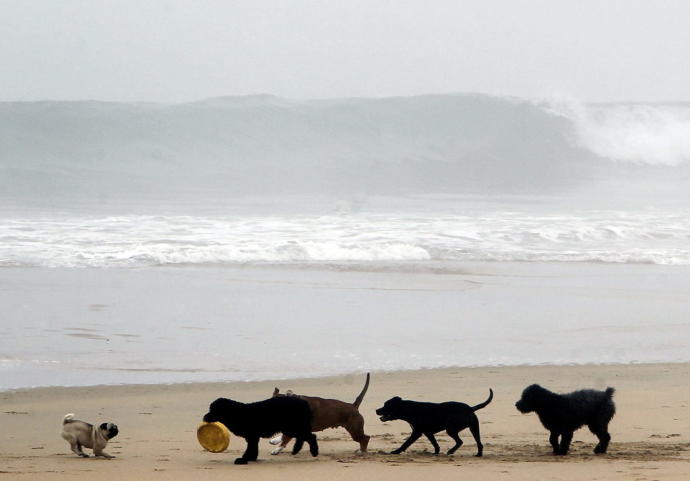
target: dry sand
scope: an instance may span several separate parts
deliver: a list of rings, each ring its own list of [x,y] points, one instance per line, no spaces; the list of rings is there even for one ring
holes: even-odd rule
[[[354,401],[364,382],[363,374],[328,378],[246,383],[111,386],[80,388],[49,388],[0,393],[0,480],[58,480],[79,478],[136,480],[295,479],[318,480],[417,480],[421,479],[560,480],[690,480],[690,388],[690,364],[657,364],[653,365],[564,366],[493,368],[460,368],[372,374],[372,384],[360,410],[366,418],[366,430],[372,437],[368,455],[355,455],[356,445],[342,428],[318,433],[321,455],[312,459],[305,450],[295,457],[287,453],[271,457],[268,441],[261,440],[259,462],[239,467],[232,462],[244,449],[244,440],[233,436],[229,450],[220,454],[207,453],[196,443],[195,430],[210,401],[221,395],[248,402],[269,397],[274,385],[297,392]],[[611,425],[612,442],[608,455],[596,456],[591,453],[596,439],[586,428],[576,432],[570,456],[552,457],[546,434],[534,414],[520,415],[513,406],[523,387],[534,381],[561,393],[583,387],[615,386],[618,412]],[[474,442],[468,431],[460,433],[465,443],[454,456],[432,456],[429,442],[421,438],[403,455],[383,454],[400,445],[410,428],[402,421],[381,423],[373,411],[394,394],[410,399],[434,401],[457,400],[473,404],[486,400],[489,386],[495,390],[495,400],[479,413],[486,456],[476,459]],[[114,421],[120,426],[120,433],[105,450],[118,457],[112,460],[76,457],[60,437],[61,417],[70,411],[85,421]],[[443,432],[438,436],[442,449],[449,447],[450,441]]]

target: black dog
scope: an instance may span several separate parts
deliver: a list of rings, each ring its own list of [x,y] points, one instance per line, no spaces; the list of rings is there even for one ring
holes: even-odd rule
[[[543,426],[550,431],[550,441],[555,455],[567,455],[574,431],[585,425],[599,438],[599,442],[593,452],[599,454],[606,452],[611,437],[608,431],[608,425],[615,413],[615,405],[612,399],[615,389],[609,386],[605,391],[593,390],[589,389],[576,391],[568,394],[556,394],[534,383],[524,390],[521,398],[515,405],[518,410],[523,413],[536,412]],[[561,436],[560,445],[557,439]]]
[[[221,422],[233,433],[238,436],[244,437],[247,442],[247,448],[243,455],[235,460],[235,464],[246,464],[250,461],[256,461],[258,456],[258,444],[261,437],[268,438],[280,432],[296,439],[293,449],[291,454],[297,454],[302,448],[304,441],[308,442],[312,456],[318,456],[318,446],[315,435],[311,431],[311,424],[312,414],[307,402],[297,397],[280,396],[270,398],[266,400],[247,404],[224,398],[219,398],[212,402],[208,413],[202,418],[206,422]]]
[[[468,426],[477,444],[477,456],[481,457],[483,453],[483,445],[480,439],[479,422],[475,412],[489,404],[494,396],[491,388],[489,398],[484,402],[473,407],[463,403],[455,402],[434,403],[403,400],[399,397],[395,397],[386,401],[382,407],[376,410],[376,414],[380,416],[382,422],[399,419],[409,422],[412,429],[410,437],[397,449],[390,454],[398,454],[404,451],[418,439],[423,433],[434,447],[434,454],[438,455],[440,448],[433,434],[444,429],[456,444],[448,450],[447,454],[452,455],[463,443],[457,434]]]

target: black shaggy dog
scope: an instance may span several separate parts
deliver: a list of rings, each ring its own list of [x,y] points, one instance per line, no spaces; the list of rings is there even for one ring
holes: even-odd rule
[[[253,403],[244,403],[224,398],[218,398],[210,404],[209,411],[202,419],[206,422],[221,422],[233,433],[244,438],[247,442],[247,448],[243,455],[235,460],[235,464],[246,464],[250,461],[256,461],[258,456],[258,444],[261,437],[266,438],[271,437],[280,432],[296,439],[293,449],[291,454],[297,454],[302,448],[304,441],[308,442],[312,456],[318,456],[318,446],[315,435],[311,431],[311,424],[312,414],[307,402],[297,397],[280,396]]]
[[[536,384],[527,387],[523,392],[521,399],[514,404],[518,410],[523,413],[536,412],[543,426],[550,431],[550,440],[555,455],[567,455],[574,431],[585,425],[600,439],[593,452],[599,454],[606,452],[611,437],[608,431],[608,425],[615,413],[615,405],[612,399],[615,389],[609,386],[605,391],[587,389],[565,394],[556,394]],[[560,435],[560,445],[558,439]]]
[[[382,407],[376,410],[376,414],[380,416],[381,421],[387,421],[400,419],[408,422],[413,430],[410,437],[397,449],[390,454],[398,454],[404,451],[424,434],[431,443],[434,449],[434,454],[439,455],[440,448],[434,436],[438,432],[445,429],[447,434],[455,441],[455,445],[448,450],[447,455],[453,454],[463,443],[457,434],[468,426],[476,442],[478,451],[476,456],[481,457],[483,453],[483,445],[480,438],[479,422],[475,412],[489,404],[493,397],[493,392],[490,388],[490,395],[486,401],[473,407],[463,403],[456,402],[433,403],[404,400],[399,397],[395,397],[386,401]]]

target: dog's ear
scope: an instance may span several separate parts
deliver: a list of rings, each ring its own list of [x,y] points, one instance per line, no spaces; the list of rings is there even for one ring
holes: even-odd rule
[[[279,389],[276,387],[275,386],[272,396],[274,397],[279,395]]]

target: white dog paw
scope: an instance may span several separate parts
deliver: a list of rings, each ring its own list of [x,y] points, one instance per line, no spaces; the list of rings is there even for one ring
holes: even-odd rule
[[[282,441],[282,434],[271,439],[269,442],[272,445],[277,445],[281,443]]]
[[[280,447],[278,448],[277,448],[272,451],[271,450],[271,455],[277,455],[281,453],[283,449],[284,448]]]

